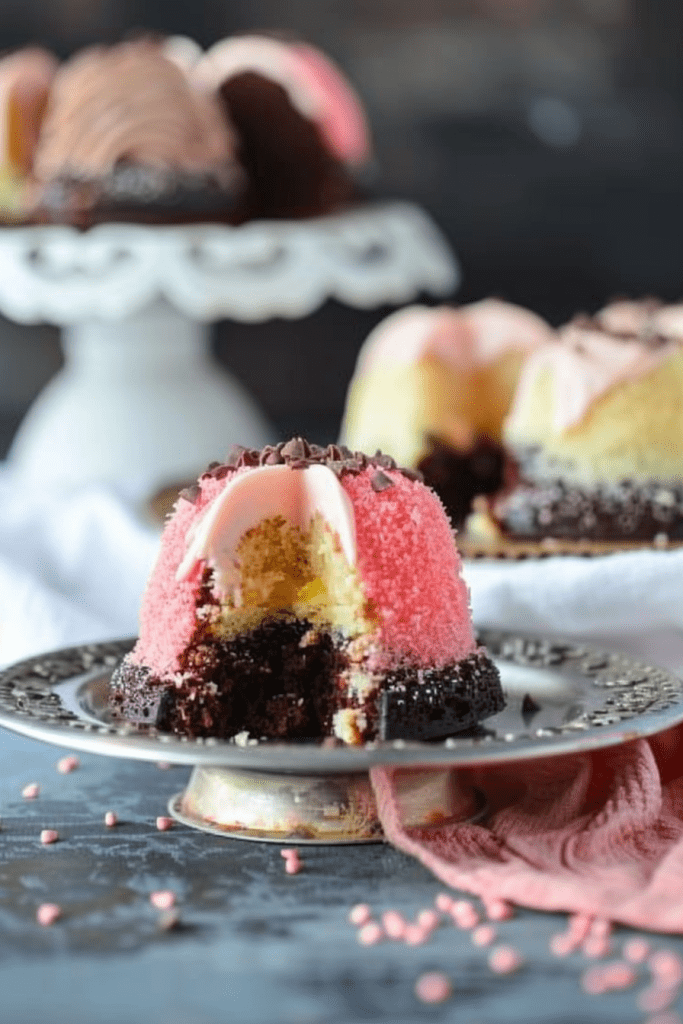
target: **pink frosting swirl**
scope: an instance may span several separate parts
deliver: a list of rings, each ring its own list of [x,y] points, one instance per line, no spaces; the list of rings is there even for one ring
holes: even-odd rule
[[[35,158],[34,173],[38,180],[47,181],[60,175],[85,179],[99,177],[111,171],[118,162],[127,161],[165,170],[173,169],[192,174],[207,174],[228,181],[233,160],[233,142],[229,127],[217,101],[211,96],[192,87],[181,70],[164,55],[160,45],[150,39],[85,50],[64,65],[55,78]]]

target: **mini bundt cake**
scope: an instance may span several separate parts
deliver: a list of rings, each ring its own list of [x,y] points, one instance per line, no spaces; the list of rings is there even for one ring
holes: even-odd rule
[[[436,495],[409,471],[397,469],[393,459],[379,454],[372,458],[335,446],[320,448],[299,438],[259,451],[237,449],[225,464],[214,464],[191,490],[182,494],[164,531],[160,555],[142,601],[139,642],[113,674],[111,707],[126,719],[185,736],[230,738],[245,733],[256,739],[317,740],[331,735],[351,745],[377,739],[437,739],[462,731],[501,709],[504,702],[497,669],[475,640],[460,562],[446,515]]]
[[[621,300],[610,304],[593,317],[578,317],[559,331],[557,340],[537,349],[529,358],[523,370],[515,400],[504,430],[504,441],[517,463],[519,480],[511,490],[492,502],[492,515],[505,535],[516,539],[559,538],[605,541],[683,540],[683,306]]]
[[[494,299],[488,299],[458,308],[411,306],[390,315],[373,330],[362,347],[348,392],[341,440],[352,447],[371,452],[378,448],[392,455],[399,463],[422,471],[425,481],[437,491],[456,527],[465,520],[475,495],[497,492],[503,482],[504,458],[500,443],[503,420],[510,406],[521,367],[527,353],[553,336],[551,328],[539,317],[523,308]]]

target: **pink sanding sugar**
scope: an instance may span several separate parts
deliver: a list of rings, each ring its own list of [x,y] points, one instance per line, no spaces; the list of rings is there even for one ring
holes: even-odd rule
[[[37,908],[36,915],[37,922],[42,926],[49,926],[56,922],[61,916],[62,912],[61,908],[58,904],[50,903],[44,903]]]
[[[110,810],[105,813],[104,818],[104,822],[106,827],[111,828],[115,826],[118,822],[118,818],[115,812]]]
[[[162,831],[167,831],[173,828],[174,823],[174,819],[170,817],[164,816],[158,816],[156,819],[156,826],[157,830]]]
[[[430,908],[427,908],[420,910],[417,916],[417,922],[419,926],[430,931],[432,931],[438,927],[440,920],[439,916],[436,911]]]
[[[285,872],[288,874],[298,874],[302,867],[302,863],[300,859],[298,850],[295,848],[285,848],[280,851],[281,855],[285,861]]]
[[[38,783],[30,783],[23,787],[21,795],[24,799],[31,800],[36,799],[40,793],[40,787]]]
[[[425,972],[417,979],[414,990],[416,996],[421,1002],[428,1003],[438,1003],[446,1001],[452,994],[453,989],[452,984],[447,975],[439,971]]]
[[[43,829],[40,834],[40,843],[46,845],[57,842],[59,839],[59,834],[57,830],[51,829]]]
[[[383,913],[382,918],[382,924],[388,937],[396,940],[404,938],[408,925],[404,917],[398,911],[390,910]]]
[[[474,945],[482,947],[490,945],[495,939],[497,934],[495,929],[490,925],[481,925],[474,929],[471,937]]]

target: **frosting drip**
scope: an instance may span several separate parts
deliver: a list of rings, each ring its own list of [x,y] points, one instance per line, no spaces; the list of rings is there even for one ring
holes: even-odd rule
[[[579,318],[559,330],[556,340],[532,352],[523,369],[514,402],[507,423],[508,431],[514,435],[518,419],[527,407],[535,383],[541,375],[548,374],[553,383],[554,406],[553,427],[560,434],[582,421],[594,403],[618,384],[645,376],[681,348],[677,341],[643,329],[637,333],[610,333],[601,327],[601,323],[609,323],[611,328],[636,325],[635,310],[622,308],[599,314],[597,319]]]
[[[442,306],[432,308],[415,304],[387,317],[369,336],[362,349],[356,369],[356,375],[369,372],[375,365],[409,365],[431,356],[457,371],[466,371],[488,365],[509,351],[526,351],[552,339],[553,332],[549,325],[535,314],[518,306],[495,299],[487,299],[457,308]]]
[[[185,74],[170,60],[165,57],[160,46],[152,41],[139,41],[106,48],[88,49],[64,65],[55,78],[35,160],[34,172],[37,179],[45,181],[61,176],[83,179],[99,177],[110,172],[121,162],[137,163],[159,169],[209,175],[227,184],[233,176],[233,141],[225,118],[214,98],[191,87]]]

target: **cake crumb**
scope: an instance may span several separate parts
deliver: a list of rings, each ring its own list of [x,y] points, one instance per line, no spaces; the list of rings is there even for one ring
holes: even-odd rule
[[[170,890],[158,890],[151,893],[149,897],[150,902],[156,909],[164,911],[171,910],[174,906],[176,901],[176,897],[174,892]]]
[[[36,919],[39,924],[46,927],[51,925],[57,921],[61,916],[62,912],[61,908],[58,904],[52,903],[44,903],[37,908],[36,915]]]
[[[36,799],[40,793],[40,787],[38,783],[30,783],[23,787],[21,795],[24,799],[29,800]]]
[[[57,830],[53,829],[43,829],[40,834],[40,842],[45,845],[54,843],[59,840],[59,834]]]
[[[491,951],[488,960],[489,967],[494,973],[501,974],[507,974],[512,973],[519,969],[523,963],[523,958],[519,951],[511,946],[503,945],[495,948]]]
[[[170,817],[166,816],[158,816],[156,819],[156,826],[157,830],[162,831],[168,831],[173,827],[174,823],[174,819]]]
[[[62,774],[68,774],[80,767],[80,760],[75,756],[65,756],[59,760],[56,764],[57,771]]]
[[[417,979],[414,990],[416,996],[421,1002],[430,1003],[438,1003],[446,1001],[452,994],[453,989],[452,984],[447,975],[439,971],[425,972]]]
[[[113,811],[110,810],[105,813],[104,818],[104,822],[106,827],[111,828],[117,825],[118,821],[117,814]]]

